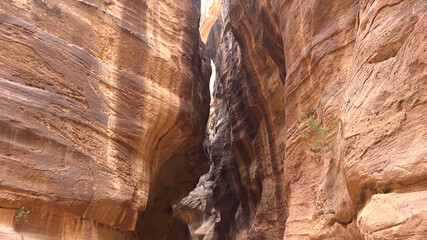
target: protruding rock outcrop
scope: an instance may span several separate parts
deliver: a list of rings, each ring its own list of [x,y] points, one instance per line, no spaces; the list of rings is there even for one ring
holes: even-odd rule
[[[31,211],[23,225],[14,227],[23,231],[57,239],[63,237],[87,239],[100,237],[103,226],[118,234],[106,234],[108,238],[117,239],[126,235],[122,230],[133,231],[138,221],[138,233],[144,234],[143,239],[155,239],[166,234],[172,223],[171,205],[180,201],[197,183],[198,177],[208,170],[208,164],[202,149],[205,127],[209,112],[209,88],[210,64],[203,49],[198,30],[200,6],[193,1],[152,0],[144,1],[115,0],[109,1],[81,0],[77,1],[34,0],[30,1],[0,1],[0,208],[15,209],[23,207]],[[141,216],[137,222],[138,211]],[[156,228],[151,227],[154,220]]]
[[[427,237],[426,228],[422,223],[426,220],[427,158],[427,54],[427,10],[427,2],[420,0],[398,1],[311,0],[307,1],[260,0],[224,0],[220,17],[211,31],[207,44],[210,55],[215,61],[218,76],[215,86],[215,112],[209,146],[212,165],[205,184],[199,183],[199,187],[206,186],[204,191],[198,190],[177,206],[177,212],[190,226],[195,239],[289,239],[423,239]]]

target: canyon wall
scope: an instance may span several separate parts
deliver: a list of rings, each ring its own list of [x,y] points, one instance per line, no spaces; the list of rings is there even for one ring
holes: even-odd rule
[[[208,163],[202,144],[209,111],[209,88],[210,64],[199,36],[200,2],[188,0],[183,1],[77,0],[15,0],[0,2],[0,203],[1,216],[0,239],[14,238],[18,230],[28,239],[112,239],[166,239],[169,229],[177,230],[184,225],[173,219],[171,206],[187,195],[196,186],[199,176],[208,171]],[[31,212],[22,217],[16,210],[22,207]]]
[[[210,172],[201,179],[197,188],[179,204],[174,207],[176,216],[189,226],[193,239],[427,239],[427,228],[424,223],[427,218],[427,3],[422,0],[327,0],[292,1],[276,0],[223,0],[221,14],[210,32],[207,44],[209,56],[215,61],[217,73],[214,92],[215,110],[211,121],[212,131],[207,142],[211,165]]]
[[[222,1],[223,8],[219,18],[211,30],[207,43],[209,55],[215,63],[217,74],[214,90],[215,111],[211,120],[212,130],[208,141],[211,166],[210,172],[202,179],[197,189],[179,205],[175,206],[177,213],[185,223],[189,223],[194,239],[282,239],[287,214],[283,171],[283,156],[285,151],[284,122],[285,107],[283,83],[285,72],[283,53],[283,45],[278,26],[271,12],[252,2],[246,2],[254,8],[248,9],[231,1]]]
[[[0,3],[0,239],[97,239],[197,240],[356,239],[427,239],[427,202],[427,1],[420,0],[209,0],[199,29],[200,1],[196,0],[11,0]],[[211,117],[208,128],[210,59],[214,61],[216,68]]]

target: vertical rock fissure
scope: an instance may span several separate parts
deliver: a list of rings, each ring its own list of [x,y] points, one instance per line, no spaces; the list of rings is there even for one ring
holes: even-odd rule
[[[283,178],[283,162],[279,156],[283,156],[283,138],[278,138],[283,132],[279,118],[284,116],[283,86],[285,75],[283,54],[283,46],[277,24],[269,15],[268,10],[260,6],[256,9],[258,17],[252,20],[253,15],[246,15],[238,5],[230,5],[230,1],[223,1],[222,11],[213,26],[207,39],[207,45],[209,56],[214,62],[216,70],[216,78],[212,94],[214,109],[211,121],[211,127],[207,141],[209,147],[210,171],[200,179],[198,186],[191,194],[175,207],[176,215],[189,226],[193,239],[282,239],[287,215],[285,191],[282,184]],[[254,32],[253,29],[260,23],[265,32]],[[235,27],[236,22],[243,23],[247,31]],[[242,19],[231,19],[238,14]]]
[[[221,11],[206,40],[209,56],[215,63],[217,78],[214,85],[213,100],[214,110],[211,119],[211,128],[206,142],[209,147],[210,171],[200,179],[198,187],[175,208],[177,217],[188,225],[193,239],[261,239],[366,239],[425,238],[425,228],[417,224],[425,218],[426,209],[415,202],[426,205],[425,178],[425,150],[427,145],[426,130],[422,127],[425,122],[426,84],[425,44],[420,44],[426,37],[426,2],[421,0],[395,1],[311,0],[307,1],[253,0],[223,0]],[[402,144],[402,138],[411,144]]]

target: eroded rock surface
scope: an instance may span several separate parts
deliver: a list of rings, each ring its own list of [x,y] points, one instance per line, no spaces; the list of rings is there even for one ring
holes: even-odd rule
[[[214,93],[215,111],[212,120],[212,129],[209,139],[211,170],[205,177],[205,182],[199,186],[206,195],[200,199],[201,204],[194,198],[201,197],[196,191],[177,206],[179,215],[190,224],[194,239],[282,239],[287,214],[283,181],[283,163],[279,156],[284,154],[284,137],[279,137],[283,133],[283,119],[285,111],[282,79],[285,77],[282,41],[277,23],[273,21],[273,15],[254,2],[253,14],[244,5],[231,1],[222,1],[223,9],[220,17],[213,27],[207,42],[209,52],[215,63],[217,74]],[[264,33],[263,29],[268,29],[268,36]],[[260,24],[258,30],[252,27]],[[200,213],[205,213],[201,218]]]
[[[427,2],[422,0],[386,0],[382,1],[332,0],[287,1],[279,0],[229,0],[222,2],[222,13],[211,31],[207,42],[209,54],[216,64],[218,77],[215,84],[215,114],[212,121],[214,127],[209,139],[211,167],[205,184],[199,183],[200,189],[179,204],[176,211],[190,227],[194,239],[427,239],[426,217],[427,161],[427,27]],[[312,116],[317,128],[310,128],[301,115]],[[314,129],[327,132],[324,137],[318,138]]]
[[[201,34],[205,38],[220,7],[221,11],[209,34],[206,50],[199,36],[199,1],[148,0],[144,1],[118,0],[11,0],[0,3],[0,238],[18,238],[23,232],[26,239],[164,239],[168,240],[193,239],[289,240],[312,239],[427,239],[427,171],[427,2],[423,0],[210,0],[212,13],[202,20]],[[213,115],[205,138],[209,107],[208,79],[210,74],[208,56],[215,62],[217,74],[214,90]],[[209,170],[205,154],[209,155],[210,169],[190,195],[172,208],[196,185],[199,176]],[[16,210],[24,206],[31,213],[21,217]]]
[[[209,112],[209,88],[210,64],[203,49],[198,30],[200,4],[190,0],[182,1],[78,0],[48,0],[16,0],[0,2],[0,207],[15,210],[23,206],[31,212],[24,224],[8,223],[28,234],[40,234],[43,238],[98,239],[104,227],[111,230],[105,237],[112,239],[127,238],[126,232],[137,228],[136,235],[143,239],[164,238],[173,223],[171,205],[180,201],[197,183],[198,177],[209,169],[202,145],[206,123]],[[154,222],[158,221],[156,229],[145,221],[148,214]]]

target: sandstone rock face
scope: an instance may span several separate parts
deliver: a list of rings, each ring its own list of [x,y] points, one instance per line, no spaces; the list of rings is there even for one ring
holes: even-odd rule
[[[283,47],[278,26],[272,19],[271,11],[267,12],[253,1],[243,4],[223,0],[223,9],[220,17],[212,29],[207,42],[209,52],[215,63],[217,74],[214,93],[215,111],[212,120],[212,131],[209,138],[211,169],[199,185],[203,190],[198,189],[176,206],[178,215],[182,216],[183,221],[189,223],[194,239],[282,239],[286,219],[285,192],[283,181],[283,163],[280,156],[284,154],[284,137],[283,118],[285,113],[283,85],[284,71]],[[241,8],[246,4],[255,4],[254,9]],[[263,27],[268,29],[268,34],[262,31]],[[261,24],[257,31],[253,26]],[[204,197],[197,192],[205,193]],[[249,10],[256,10],[252,14]]]
[[[204,42],[206,42],[209,35],[209,33],[212,27],[215,23],[221,10],[221,0],[204,0],[202,1],[201,12],[202,12],[200,22],[200,31],[201,37]]]
[[[170,227],[177,226],[172,218],[171,205],[180,201],[196,184],[199,176],[209,169],[202,145],[206,123],[209,112],[209,87],[210,65],[198,33],[200,4],[190,0],[180,1],[81,0],[77,1],[14,0],[0,1],[0,207],[14,211],[22,206],[31,211],[25,223],[19,224],[8,218],[2,222],[26,233],[53,239],[110,239],[129,238],[127,231],[137,229],[133,235],[143,239],[165,239]],[[151,228],[146,216],[158,219],[157,228]]]
[[[0,3],[0,239],[15,239],[24,234],[26,239],[146,239],[150,240],[213,239],[266,240],[287,239],[427,239],[427,18],[427,1],[421,0],[209,0],[207,7],[212,12],[203,16],[200,31],[205,39],[211,26],[206,49],[199,35],[200,1],[146,0],[9,0]],[[217,79],[214,88],[213,114],[207,130],[206,123],[209,116],[209,57],[215,62]],[[22,206],[30,213],[18,212]]]
[[[222,13],[211,31],[207,44],[210,57],[214,59],[218,77],[215,84],[215,114],[212,119],[213,129],[209,139],[211,170],[199,184],[199,188],[176,206],[176,214],[189,225],[194,239],[427,239],[426,217],[427,158],[427,2],[422,0],[386,0],[382,1],[332,0],[287,1],[281,0],[227,0],[222,2]]]

